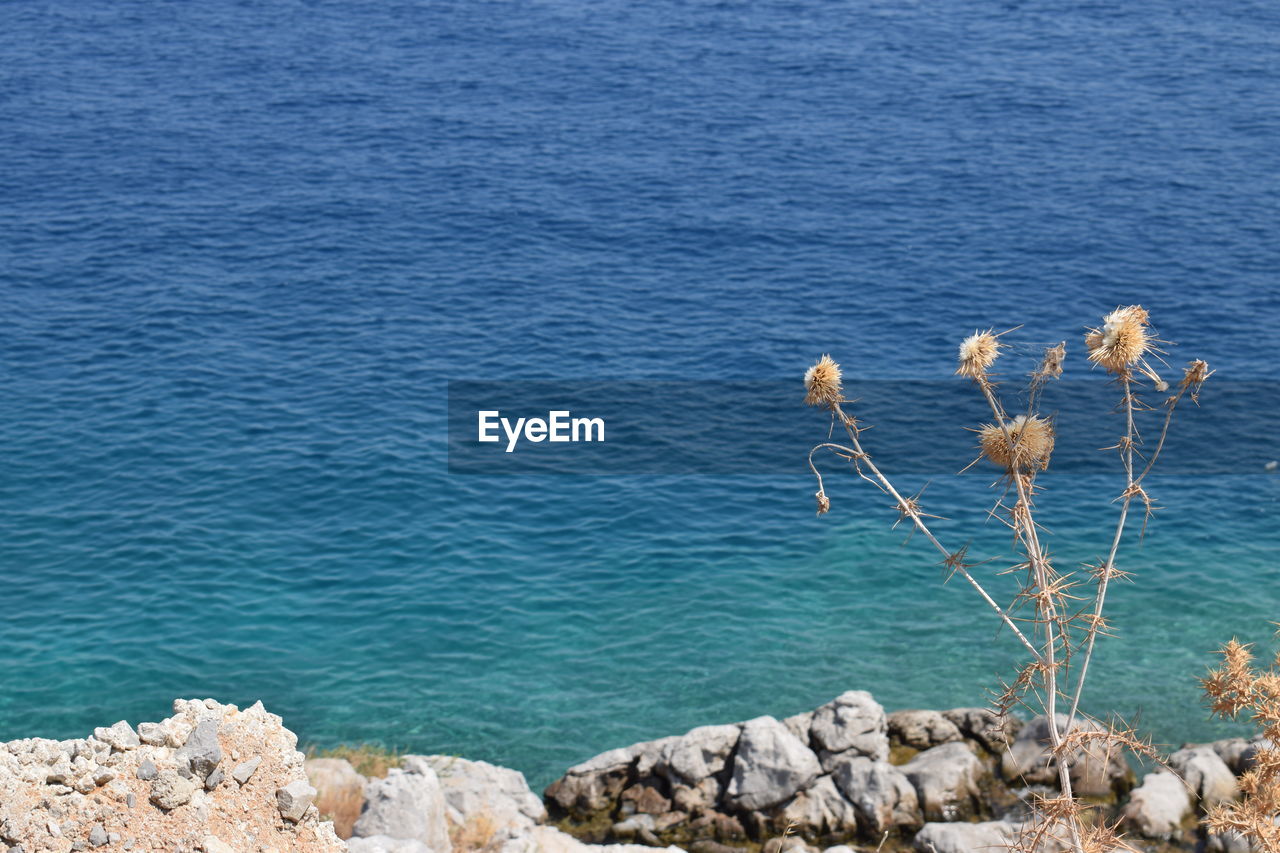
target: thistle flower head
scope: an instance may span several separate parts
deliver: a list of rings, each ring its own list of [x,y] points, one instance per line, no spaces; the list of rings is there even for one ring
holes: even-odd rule
[[[1209,370],[1206,362],[1199,359],[1191,361],[1185,369],[1180,385],[1183,389],[1188,389],[1193,400],[1198,399],[1198,394],[1204,382],[1214,372]]]
[[[830,508],[830,500],[821,489],[816,493],[817,509],[817,515],[822,515],[828,512]]]
[[[1151,349],[1153,340],[1149,327],[1149,313],[1143,308],[1137,305],[1118,308],[1106,316],[1101,329],[1091,329],[1086,335],[1085,341],[1089,360],[1118,375],[1125,374],[1130,367],[1140,364],[1144,355]]]
[[[1054,435],[1052,425],[1047,419],[1036,416],[1019,415],[1007,422],[1005,430],[998,424],[985,424],[978,430],[982,455],[1006,470],[1046,470],[1054,445]]]
[[[842,401],[841,371],[839,365],[825,354],[806,371],[804,379],[806,390],[805,404],[821,407]]]
[[[980,332],[977,331],[963,340],[959,347],[959,356],[956,374],[976,379],[983,377],[999,355],[1001,345],[992,329]]]

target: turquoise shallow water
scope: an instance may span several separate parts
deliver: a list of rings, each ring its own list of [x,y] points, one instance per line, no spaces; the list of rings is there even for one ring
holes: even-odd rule
[[[832,484],[833,514],[816,519],[804,466],[757,475],[504,477],[450,474],[446,457],[447,381],[485,379],[797,379],[817,352],[832,351],[855,377],[946,380],[956,341],[975,328],[1017,326],[1023,342],[1070,341],[1115,304],[1148,303],[1163,335],[1210,361],[1224,380],[1275,378],[1280,204],[1275,8],[1262,3],[1193,10],[1169,3],[953,3],[942,9],[886,4],[595,3],[75,3],[0,6],[0,95],[0,193],[0,586],[0,737],[75,735],[103,722],[160,718],[175,695],[266,702],[309,742],[369,741],[496,760],[546,783],[572,762],[610,747],[711,722],[808,709],[849,688],[870,688],[888,707],[973,705],[1013,667],[1013,647],[917,538],[904,547],[883,499],[851,482]],[[1210,737],[1231,727],[1208,721],[1194,686],[1211,649],[1233,634],[1265,642],[1277,613],[1277,478],[1258,473],[1153,480],[1162,505],[1111,604],[1119,637],[1101,646],[1091,709],[1137,714],[1161,742]],[[1094,558],[1106,543],[1114,477],[1048,477],[1043,511],[1062,567]],[[928,479],[943,533],[992,556],[1008,543],[984,518],[986,476],[951,477],[962,460]],[[1276,413],[1263,407],[1242,430],[1264,446]],[[797,407],[796,431],[819,438],[822,425]]]

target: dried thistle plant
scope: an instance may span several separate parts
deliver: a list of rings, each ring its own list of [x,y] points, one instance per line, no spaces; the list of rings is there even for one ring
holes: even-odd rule
[[[1246,713],[1258,726],[1265,739],[1257,743],[1250,768],[1240,777],[1239,784],[1243,797],[1237,802],[1224,802],[1210,808],[1202,823],[1212,833],[1238,833],[1253,843],[1255,848],[1266,853],[1280,853],[1280,749],[1280,654],[1265,671],[1254,667],[1251,649],[1234,638],[1218,651],[1223,661],[1200,681],[1214,714],[1233,720]]]
[[[993,331],[989,329],[982,332],[976,332],[962,341],[959,348],[959,356],[956,374],[975,379],[985,378],[989,369],[999,356],[1001,345]]]
[[[1014,534],[1015,561],[1011,569],[1022,578],[1019,591],[1009,607],[999,604],[972,571],[979,564],[968,561],[966,548],[948,549],[930,528],[918,496],[904,496],[876,464],[862,444],[863,426],[846,408],[839,366],[826,354],[805,373],[806,403],[829,409],[833,426],[843,427],[849,442],[826,441],[810,450],[809,465],[818,482],[818,515],[831,509],[822,475],[813,460],[823,450],[851,463],[855,474],[891,498],[899,522],[908,521],[940,553],[949,577],[959,574],[979,595],[1030,658],[996,700],[998,713],[1007,714],[1018,704],[1047,717],[1051,760],[1058,780],[1058,796],[1032,798],[1032,814],[1012,848],[1023,852],[1062,849],[1083,853],[1133,849],[1074,792],[1071,767],[1084,753],[1124,749],[1152,758],[1154,751],[1126,725],[1089,719],[1079,708],[1097,638],[1108,631],[1104,610],[1110,581],[1126,576],[1115,564],[1134,499],[1141,500],[1149,515],[1152,501],[1142,484],[1163,449],[1175,408],[1186,396],[1197,402],[1200,388],[1211,372],[1203,361],[1191,361],[1176,392],[1162,402],[1166,414],[1157,441],[1140,470],[1134,461],[1140,442],[1134,414],[1145,407],[1139,397],[1139,382],[1146,380],[1159,393],[1169,388],[1147,361],[1158,352],[1148,313],[1141,305],[1118,308],[1085,335],[1088,361],[1107,370],[1119,387],[1125,429],[1113,448],[1119,452],[1125,485],[1116,499],[1120,508],[1107,556],[1081,576],[1059,573],[1042,541],[1042,530],[1035,518],[1035,500],[1042,490],[1036,478],[1048,468],[1055,444],[1054,422],[1036,410],[1041,389],[1064,372],[1066,343],[1046,348],[1038,367],[1029,377],[1026,411],[1010,414],[990,371],[1006,346],[992,330],[975,332],[959,344],[956,374],[972,381],[990,409],[993,421],[978,428],[980,456],[1001,468],[1004,491],[992,511]],[[1275,726],[1280,736],[1280,679],[1277,675]],[[1277,800],[1280,804],[1280,751],[1275,757]],[[1059,716],[1060,702],[1069,712]]]
[[[1011,473],[1022,470],[1046,470],[1053,450],[1055,439],[1052,424],[1048,419],[1037,416],[1017,415],[1010,422],[1002,424],[985,424],[979,430],[981,454],[998,466]]]
[[[806,390],[805,404],[813,406],[827,406],[840,402],[842,398],[841,370],[838,364],[828,355],[824,355],[807,370],[804,378]]]

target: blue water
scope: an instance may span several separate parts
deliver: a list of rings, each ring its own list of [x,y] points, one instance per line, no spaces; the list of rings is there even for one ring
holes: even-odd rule
[[[1225,378],[1274,379],[1280,319],[1280,11],[1271,3],[780,2],[445,0],[421,3],[17,0],[0,6],[0,737],[73,736],[103,722],[160,718],[175,695],[265,702],[308,742],[364,741],[485,758],[522,769],[539,785],[595,751],[709,722],[806,710],[849,688],[870,688],[888,707],[974,705],[1015,667],[1016,648],[916,537],[905,546],[884,498],[849,478],[832,482],[833,513],[815,519],[805,470],[767,476],[495,477],[446,472],[446,382],[451,379],[795,379],[823,351],[859,378],[945,379],[959,337],[993,325],[1030,344],[1069,339],[1080,378],[1079,332],[1117,304],[1148,304],[1175,360],[1201,355]],[[1117,638],[1103,643],[1088,708],[1134,715],[1164,743],[1232,730],[1208,720],[1195,686],[1213,647],[1235,634],[1267,644],[1280,610],[1276,478],[1261,474],[1152,481],[1164,508],[1121,556],[1137,581],[1112,593]],[[1041,500],[1064,569],[1105,549],[1116,479],[1087,476],[1054,480]],[[934,477],[926,495],[946,537],[994,557],[1008,537],[983,519],[989,473]],[[822,437],[821,419],[797,406],[796,429]]]

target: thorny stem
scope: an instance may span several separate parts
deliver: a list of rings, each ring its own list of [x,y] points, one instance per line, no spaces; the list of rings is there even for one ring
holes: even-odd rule
[[[878,468],[861,446],[857,429],[850,418],[846,417],[839,404],[835,403],[831,407],[849,435],[853,451],[852,457],[859,475],[876,485],[893,498],[902,511],[910,517],[915,527],[946,559],[951,560],[953,553],[945,548],[928,527],[914,505],[904,498]],[[1033,655],[1037,654],[1036,648],[1010,618],[1006,612],[987,592],[965,567],[962,561],[952,561],[956,571],[962,575],[996,613],[1015,636]],[[810,465],[822,489],[822,479],[813,463],[811,450]],[[844,446],[829,444],[818,445],[814,450],[824,447],[830,447],[848,451]],[[872,478],[863,473],[863,466],[871,473]]]
[[[1123,443],[1122,458],[1126,476],[1126,487],[1123,494],[1120,512],[1109,553],[1101,569],[1097,589],[1093,618],[1087,631],[1085,653],[1073,698],[1069,718],[1069,724],[1073,723],[1077,714],[1088,670],[1101,624],[1100,620],[1104,605],[1109,581],[1113,573],[1114,563],[1127,521],[1128,512],[1132,502],[1134,481],[1133,450],[1135,435],[1131,378],[1127,374],[1122,377],[1126,418],[1126,431]]]
[[[1134,422],[1134,401],[1130,376],[1126,374],[1122,378],[1126,419],[1126,434],[1124,439],[1122,456],[1126,475],[1126,489],[1122,496],[1121,509],[1108,556],[1100,571],[1093,618],[1087,631],[1085,653],[1073,698],[1069,722],[1073,723],[1076,717],[1090,663],[1101,624],[1101,618],[1109,581],[1114,571],[1115,560],[1127,521],[1128,513],[1137,488],[1152,469],[1163,448],[1174,411],[1187,389],[1185,385],[1167,401],[1165,418],[1155,450],[1140,474],[1135,478],[1134,473],[1133,456],[1136,433]]]
[[[1029,472],[1025,475],[1016,467],[1017,453],[1011,452],[1015,467],[1009,472],[1018,494],[1018,505],[1011,514],[1014,525],[1032,568],[1034,585],[1042,592],[1049,588],[1049,568],[1040,545],[1031,507],[1030,494],[1035,475]],[[1056,653],[1058,616],[1050,594],[1037,599],[1037,605],[1044,613],[1045,646],[1043,652],[1031,651],[1044,666],[1045,678],[1045,707],[1051,742],[1056,754],[1060,755],[1063,733],[1059,732],[1056,718],[1057,674]],[[991,383],[980,377],[978,383],[1010,448],[1017,447],[1009,431],[1004,411],[994,395]],[[1060,758],[1057,762],[1060,790],[1065,797],[1074,797],[1070,773],[1066,761]],[[1069,821],[1073,850],[1083,851],[1078,825],[1074,819]]]

